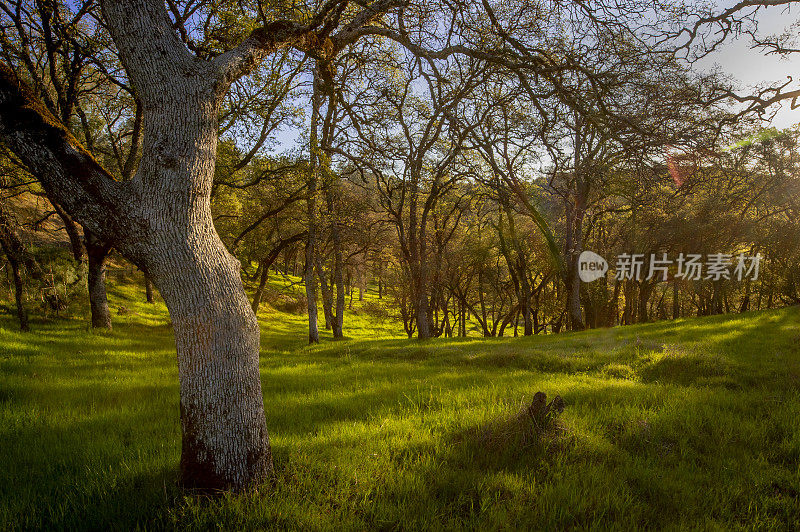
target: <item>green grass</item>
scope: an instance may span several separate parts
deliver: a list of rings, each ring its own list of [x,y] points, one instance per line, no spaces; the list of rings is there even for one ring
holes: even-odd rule
[[[348,340],[306,347],[305,318],[264,308],[261,364],[264,395],[277,475],[274,483],[246,495],[205,498],[182,493],[176,486],[180,445],[177,376],[171,333],[163,304],[144,305],[140,287],[112,279],[113,332],[90,333],[83,318],[33,322],[35,334],[20,334],[9,316],[0,326],[0,528],[179,528],[430,529],[587,528],[796,529],[800,527],[800,317],[797,308],[531,338],[408,341],[396,323],[382,323],[362,312],[346,317]],[[538,432],[516,415],[538,390],[564,397],[567,409],[546,431]],[[276,277],[271,288],[294,290]]]

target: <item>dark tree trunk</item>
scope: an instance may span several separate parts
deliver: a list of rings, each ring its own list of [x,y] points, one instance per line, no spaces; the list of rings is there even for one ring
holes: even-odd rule
[[[334,259],[332,276],[336,289],[336,304],[335,313],[332,313],[332,326],[334,338],[339,339],[343,338],[343,327],[345,308],[344,278],[343,276],[344,266],[342,244],[339,225],[338,215],[336,210],[336,206],[329,186],[328,191],[328,207],[332,214],[332,222],[331,233],[333,244]],[[351,307],[352,305],[352,296],[351,298]]]
[[[24,307],[24,284],[21,274],[21,267],[25,267],[29,276],[38,282],[42,291],[44,302],[53,310],[58,311],[60,307],[60,302],[53,285],[52,277],[48,278],[44,273],[41,267],[32,255],[26,249],[17,232],[17,223],[13,215],[6,207],[4,203],[0,201],[0,244],[11,266],[15,288],[15,296],[18,316],[22,331],[30,331],[27,311]]]
[[[251,307],[254,313],[257,313],[269,275],[269,271],[268,267],[266,268],[261,268],[261,273],[258,286],[254,295]]]
[[[723,303],[722,284],[722,280],[712,281],[712,288],[713,286],[710,308],[710,314],[723,314]]]
[[[750,306],[750,302],[751,280],[747,279],[744,290],[744,295],[739,307],[739,312],[742,313],[748,311]]]
[[[639,308],[638,313],[638,323],[644,323],[650,321],[650,314],[648,306],[651,297],[655,286],[653,283],[646,281],[642,281],[639,286],[639,298],[638,304]]]
[[[264,268],[263,262],[259,261],[257,268],[250,278],[251,281],[260,278],[261,275]]]
[[[14,285],[16,306],[17,315],[21,331],[25,332],[29,332],[30,330],[27,311],[24,305],[24,284],[20,272],[20,266],[17,260],[7,255],[12,272]]]
[[[83,259],[83,244],[78,227],[78,226],[66,212],[56,203],[51,202],[57,214],[61,218],[68,236],[74,260],[80,264]]]
[[[431,332],[428,299],[427,293],[424,287],[426,283],[418,280],[416,284],[417,288],[416,295],[417,295],[416,306],[416,313],[417,335],[419,339],[426,339],[431,337]]]
[[[290,245],[300,241],[307,233],[301,232],[290,237],[280,240],[275,247],[271,250],[267,256],[259,260],[259,269],[260,273],[259,284],[253,298],[251,307],[254,313],[257,313],[269,276],[269,269],[276,261],[282,251]]]
[[[144,278],[145,288],[146,302],[149,304],[153,304],[154,302],[153,285],[149,275],[145,274]]]
[[[88,260],[88,288],[90,303],[92,328],[103,328],[112,329],[111,314],[108,303],[105,283],[106,271],[106,259],[111,247],[97,238],[94,234],[88,231],[84,231],[84,242],[86,247]]]
[[[673,285],[672,298],[673,298],[672,305],[672,318],[677,320],[680,316],[680,308],[679,289],[678,280],[676,277],[673,281]]]
[[[317,275],[318,275],[320,282],[324,317],[326,330],[331,330],[334,319],[332,308],[333,304],[331,291],[331,287],[327,281],[327,277],[324,271],[321,259],[318,254],[315,259]]]
[[[313,85],[312,106],[310,136],[310,157],[308,173],[307,208],[307,232],[305,256],[304,281],[307,301],[308,327],[309,344],[319,343],[318,316],[318,310],[316,297],[316,277],[314,273],[315,263],[317,259],[317,208],[316,204],[318,183],[318,154],[317,128],[321,95],[319,89],[319,82],[315,78]]]

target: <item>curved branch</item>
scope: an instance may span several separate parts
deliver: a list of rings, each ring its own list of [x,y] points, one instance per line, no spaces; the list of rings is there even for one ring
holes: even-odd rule
[[[110,242],[116,243],[140,227],[135,223],[126,204],[132,195],[125,183],[117,182],[45,107],[26,83],[18,78],[7,65],[0,63],[0,137],[8,148],[25,164],[33,175],[40,181],[50,197],[67,211],[80,223]]]

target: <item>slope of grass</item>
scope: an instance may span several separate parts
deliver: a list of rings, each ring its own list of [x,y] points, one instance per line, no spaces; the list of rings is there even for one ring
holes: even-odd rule
[[[383,323],[363,313],[346,317],[350,340],[305,347],[304,317],[263,309],[262,380],[277,475],[274,483],[250,494],[212,498],[191,496],[175,487],[180,449],[177,376],[171,332],[163,304],[145,305],[141,288],[124,280],[111,281],[115,331],[89,332],[83,319],[33,322],[35,334],[18,334],[10,317],[0,323],[0,528],[293,528],[316,529],[545,528],[586,527],[626,529],[648,527],[800,529],[800,314],[797,308],[532,338],[408,341],[396,323]],[[517,414],[537,390],[564,397],[566,410],[546,431],[536,431]],[[275,278],[274,289],[286,288],[285,280]]]

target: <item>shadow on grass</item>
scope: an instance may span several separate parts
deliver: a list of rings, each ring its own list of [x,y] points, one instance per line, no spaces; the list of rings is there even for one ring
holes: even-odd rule
[[[39,424],[20,428],[5,436],[0,451],[0,461],[5,464],[0,474],[0,528],[9,529],[89,530],[130,529],[142,527],[164,518],[168,509],[180,503],[181,493],[177,486],[178,470],[179,437],[176,433],[163,446],[168,431],[159,423],[153,431],[152,415],[106,414],[85,421],[70,423],[64,426],[43,426]],[[134,427],[146,427],[148,441],[144,441]],[[155,438],[163,431],[160,440]]]

